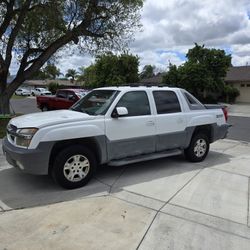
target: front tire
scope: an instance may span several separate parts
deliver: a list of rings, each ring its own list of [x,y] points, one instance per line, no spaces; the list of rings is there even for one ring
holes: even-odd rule
[[[41,109],[42,111],[43,112],[49,111],[49,109],[45,104],[44,107],[43,105]]]
[[[206,157],[209,151],[209,140],[206,134],[202,133],[196,133],[192,138],[189,146],[184,152],[187,159],[192,162],[199,162],[203,161]]]
[[[93,175],[96,169],[97,164],[95,156],[89,149],[81,145],[73,145],[66,148],[59,152],[55,159],[52,170],[52,176],[56,183],[65,188],[70,189],[79,188],[87,184]]]

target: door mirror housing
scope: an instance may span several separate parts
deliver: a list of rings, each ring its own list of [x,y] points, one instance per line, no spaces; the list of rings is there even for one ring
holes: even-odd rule
[[[128,111],[126,107],[116,107],[112,113],[111,116],[112,118],[116,118],[128,115]]]

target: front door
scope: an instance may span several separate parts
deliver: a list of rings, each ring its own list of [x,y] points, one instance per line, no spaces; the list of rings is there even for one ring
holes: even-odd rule
[[[115,107],[126,107],[128,111],[128,115],[124,117],[114,118],[110,117],[106,117],[105,121],[106,127],[107,142],[108,156],[109,160],[118,159],[149,153],[155,152],[155,119],[151,112],[150,106],[148,98],[146,91],[131,91],[124,94],[119,101]]]

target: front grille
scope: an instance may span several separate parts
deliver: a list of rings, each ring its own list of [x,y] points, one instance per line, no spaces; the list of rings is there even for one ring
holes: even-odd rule
[[[17,127],[11,124],[8,124],[7,129],[7,137],[10,142],[14,143],[15,142],[16,130],[17,132]]]

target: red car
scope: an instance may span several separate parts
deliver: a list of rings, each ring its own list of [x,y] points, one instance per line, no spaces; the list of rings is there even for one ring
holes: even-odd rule
[[[36,97],[37,103],[37,107],[43,111],[54,110],[63,109],[67,109],[69,108],[77,101],[87,93],[87,91],[83,89],[58,89],[55,96],[38,96]]]

